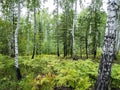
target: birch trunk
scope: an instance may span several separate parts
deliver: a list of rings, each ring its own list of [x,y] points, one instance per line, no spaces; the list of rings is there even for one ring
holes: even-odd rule
[[[103,46],[102,51],[102,55],[99,68],[97,82],[96,80],[95,90],[108,90],[109,83],[110,81],[111,71],[112,65],[114,54],[114,48],[115,50],[114,46],[115,46],[116,33],[118,21],[118,0],[108,0],[107,12],[107,16],[106,29],[105,33]]]
[[[72,42],[73,46],[72,44],[73,49],[72,49],[73,51],[72,56],[74,60],[75,57],[75,53],[76,55],[75,48],[75,31],[76,23],[76,19],[77,15],[76,17],[77,13],[77,0],[75,0],[75,7],[73,20],[72,33]]]
[[[17,79],[20,80],[21,79],[21,75],[18,62],[18,31],[20,27],[20,0],[18,0],[18,15],[17,26],[15,32],[15,63],[16,71]]]

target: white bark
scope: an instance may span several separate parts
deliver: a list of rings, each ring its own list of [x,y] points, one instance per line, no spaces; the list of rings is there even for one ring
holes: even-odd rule
[[[77,0],[75,0],[75,6],[74,4],[75,7],[73,20],[72,33],[72,40],[73,42],[72,41],[73,47],[73,58],[75,54],[75,29],[77,16]]]
[[[17,26],[15,32],[15,67],[18,68],[19,68],[18,64],[19,66],[18,61],[18,31],[20,27],[20,0],[18,2],[18,13]]]
[[[108,88],[110,80],[111,72],[112,64],[114,57],[115,46],[116,32],[118,24],[118,0],[108,0],[107,12],[108,10],[107,16],[106,29],[105,33],[104,42],[102,50],[102,57],[100,63],[99,69],[98,76],[95,88],[95,90],[108,90]]]

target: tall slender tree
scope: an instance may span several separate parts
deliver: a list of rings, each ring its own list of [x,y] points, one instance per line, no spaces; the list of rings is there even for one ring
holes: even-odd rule
[[[15,27],[14,23],[15,19],[14,20],[15,15],[14,6],[16,2],[12,0],[11,1],[11,2],[8,0],[3,0],[5,1],[0,1],[0,6],[1,4],[0,8],[1,6],[1,12],[3,15],[1,16],[5,18],[5,21],[9,21],[10,22],[10,26],[11,32],[9,33],[8,34],[6,38],[7,38],[7,43],[5,44],[8,44],[8,49],[9,47],[8,51],[10,56],[13,57],[15,56],[14,47],[14,25]],[[6,49],[7,51],[7,48]]]
[[[56,34],[56,38],[57,46],[56,44],[57,48],[57,56],[59,57],[60,56],[59,47],[59,0],[57,0],[56,4],[57,14],[57,25]]]
[[[97,19],[98,15],[97,17],[97,11],[96,7],[93,8],[95,9],[94,12],[95,16],[94,17],[94,23],[93,36],[93,50],[92,48],[93,56],[94,60],[96,58],[97,48],[97,37],[96,39],[97,35],[98,28],[97,23]]]
[[[75,31],[76,25],[77,13],[77,0],[75,0],[74,3],[75,3],[74,6],[75,7],[73,15],[73,20],[72,33],[72,49],[73,47],[72,51],[73,49],[72,54],[72,58],[75,59],[75,53],[76,55],[75,48]]]
[[[15,32],[15,63],[16,71],[17,79],[20,80],[21,79],[21,75],[18,62],[18,33],[20,26],[20,0],[18,0],[18,13],[17,26]]]
[[[33,48],[32,59],[34,59],[34,56],[36,52],[36,6],[35,5],[36,5],[35,1],[37,0],[34,0],[34,47]]]
[[[112,64],[114,57],[114,53],[115,47],[114,49],[115,43],[116,33],[118,21],[118,0],[108,0],[107,5],[107,16],[106,29],[105,33],[103,46],[102,51],[102,55],[99,68],[98,73],[97,82],[96,80],[95,90],[108,90],[108,88],[110,80],[111,72]]]
[[[9,4],[9,11],[10,15],[9,19],[10,21],[10,27],[11,31],[9,36],[8,34],[9,38],[8,37],[9,41],[8,39],[9,46],[9,54],[12,58],[13,57],[15,56],[14,47],[14,31],[15,33],[14,28],[14,8],[15,10],[14,6],[15,2],[12,0],[11,1]]]
[[[88,36],[90,27],[90,21],[91,19],[90,18],[92,17],[88,16],[87,20],[88,18],[88,20],[87,24],[88,22],[85,34],[85,48],[86,54],[86,58],[88,58],[88,40],[89,34]]]
[[[59,47],[59,34],[58,36],[59,32],[58,34],[59,29],[59,25],[58,27],[59,21],[59,1],[57,0],[57,33],[56,31],[57,37],[57,52],[58,58],[60,56]]]
[[[27,9],[27,16],[26,20],[27,28],[27,43],[26,47],[27,51],[26,49],[26,54],[29,55],[29,47],[30,35],[30,19],[29,21],[30,15],[30,11],[28,7],[29,7],[29,3],[28,2]]]
[[[92,7],[90,6],[91,7],[90,10],[92,10],[91,13],[93,18],[93,22],[91,23],[93,23],[92,27],[93,25],[92,34],[92,47],[93,59],[97,58],[96,57],[97,51],[97,44],[98,46],[97,41],[98,40],[97,37],[98,39],[97,35],[98,37],[99,27],[98,29],[99,23],[99,16],[100,8],[102,5],[102,0],[92,0],[91,4],[92,2]]]

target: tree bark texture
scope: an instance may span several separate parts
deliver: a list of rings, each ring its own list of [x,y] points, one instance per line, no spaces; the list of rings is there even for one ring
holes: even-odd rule
[[[21,79],[21,75],[18,62],[18,31],[20,27],[20,0],[18,0],[18,15],[17,26],[15,32],[15,61],[16,73],[17,79],[20,80]]]
[[[114,50],[116,35],[118,16],[118,0],[108,0],[107,7],[107,16],[106,29],[105,33],[103,46],[102,51],[102,55],[99,68],[98,75],[95,87],[95,90],[108,90],[109,83],[110,81],[111,71],[112,65],[114,54]]]

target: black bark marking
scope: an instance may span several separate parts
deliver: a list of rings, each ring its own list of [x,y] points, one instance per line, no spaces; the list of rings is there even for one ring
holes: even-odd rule
[[[21,75],[20,69],[18,68],[16,68],[16,75],[18,80],[21,80],[22,76]]]

